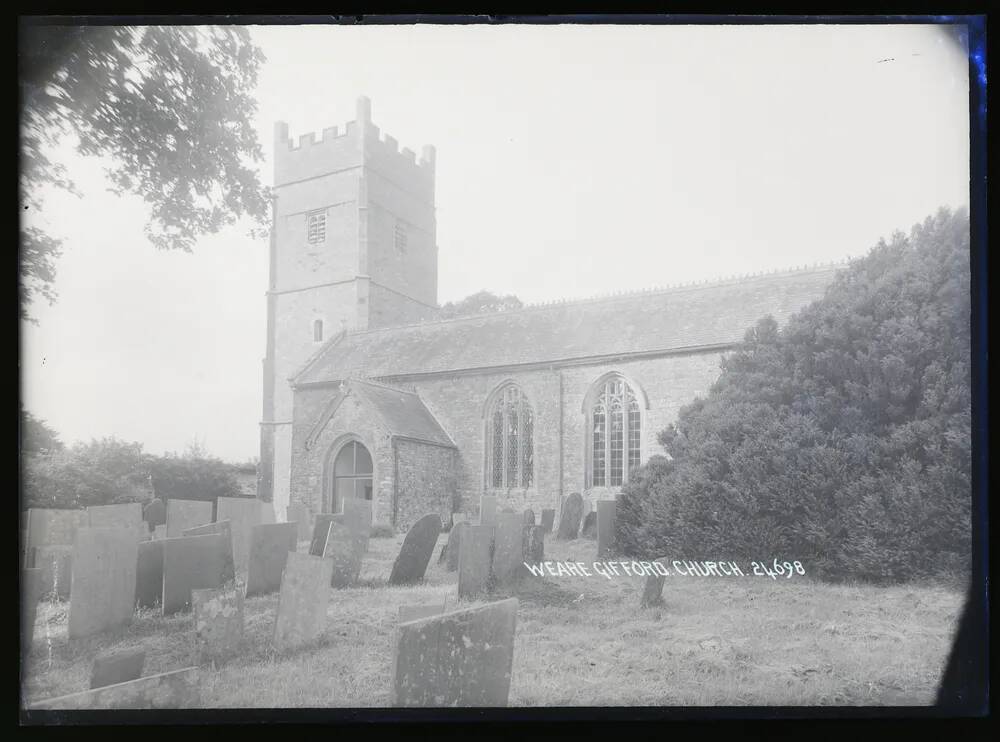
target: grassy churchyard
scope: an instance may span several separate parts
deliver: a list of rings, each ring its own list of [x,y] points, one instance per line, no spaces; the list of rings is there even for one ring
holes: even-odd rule
[[[774,581],[766,577],[667,577],[662,608],[639,609],[643,578],[622,576],[611,580],[595,577],[526,577],[514,595],[519,598],[509,706],[718,705],[932,705],[964,597],[958,589],[941,585],[882,587],[820,584],[802,576]],[[325,631],[318,645],[280,656],[271,647],[278,593],[245,601],[245,643],[241,654],[219,666],[202,666],[200,678],[202,707],[376,707],[389,705],[394,628],[399,605],[447,601],[446,610],[456,609],[456,575],[436,560],[448,534],[441,534],[423,584],[413,587],[387,587],[386,581],[403,539],[403,535],[371,539],[358,588],[332,590]],[[68,603],[41,603],[25,675],[25,704],[87,689],[94,655],[107,651],[142,648],[146,653],[144,676],[194,665],[193,614],[162,615],[144,610],[126,628],[69,642],[67,636]],[[559,541],[546,536],[546,560],[593,563],[596,549],[594,540]]]

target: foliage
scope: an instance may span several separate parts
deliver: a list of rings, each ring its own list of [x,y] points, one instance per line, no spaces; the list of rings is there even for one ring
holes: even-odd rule
[[[64,449],[64,445],[59,438],[58,433],[44,421],[35,417],[24,409],[22,404],[20,408],[20,441],[22,454],[45,453],[52,451],[60,451]]]
[[[448,302],[440,307],[438,318],[447,319],[486,313],[519,309],[524,305],[515,295],[496,295],[484,289],[457,302]]]
[[[395,536],[395,532],[393,527],[390,524],[382,522],[377,522],[372,524],[370,531],[370,538],[391,538]]]
[[[20,189],[23,209],[41,209],[41,187],[49,185],[77,192],[63,165],[52,159],[52,151],[71,135],[80,154],[103,158],[113,191],[141,196],[151,209],[146,234],[157,248],[190,250],[198,236],[215,232],[244,214],[255,218],[262,227],[268,200],[254,164],[263,157],[253,124],[256,103],[253,93],[262,56],[244,27],[62,26],[23,22],[19,46],[19,83],[22,100]],[[36,295],[54,302],[53,282],[60,243],[36,227],[21,229],[22,318]]]
[[[908,239],[900,232],[842,271],[821,300],[800,311],[782,331],[770,317],[747,332],[743,346],[722,361],[722,374],[707,395],[682,409],[676,422],[658,436],[668,455],[651,459],[625,488],[620,505],[620,539],[628,553],[681,558],[800,560],[819,576],[885,581],[967,570],[970,558],[971,430],[969,223],[966,213],[943,210],[914,228]]]
[[[167,500],[172,498],[213,501],[219,497],[241,497],[242,493],[235,475],[237,467],[209,455],[200,446],[191,445],[184,455],[171,454],[150,459],[150,470],[154,489],[157,497]]]

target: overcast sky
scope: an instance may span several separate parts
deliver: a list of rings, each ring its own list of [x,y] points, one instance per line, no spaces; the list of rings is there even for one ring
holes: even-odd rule
[[[425,143],[436,145],[440,303],[483,290],[515,294],[530,303],[831,261],[862,254],[881,237],[911,226],[941,206],[968,204],[968,78],[965,52],[941,26],[562,26],[254,27],[253,35],[268,57],[259,79],[257,126],[264,149],[263,179],[270,185],[273,122],[285,120],[293,137],[352,120],[357,96],[371,97],[374,123],[415,152]],[[36,223],[66,240],[57,278],[58,303],[33,307],[39,326],[25,326],[21,362],[24,404],[71,442],[110,435],[141,442],[152,453],[182,450],[195,439],[219,457],[240,461],[257,455],[265,329],[267,240],[251,240],[244,225],[202,240],[193,254],[157,252],[143,236],[144,204],[106,192],[100,162],[69,159],[67,164],[85,198],[55,192]]]

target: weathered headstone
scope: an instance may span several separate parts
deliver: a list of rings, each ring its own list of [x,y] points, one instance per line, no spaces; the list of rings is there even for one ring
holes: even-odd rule
[[[200,664],[207,662],[217,662],[225,660],[238,652],[244,636],[244,595],[235,585],[221,588],[198,589],[192,590],[192,604],[195,626],[195,661]]]
[[[470,523],[473,521],[468,514],[464,513],[452,513],[451,518],[453,527],[461,523]]]
[[[493,546],[493,526],[469,525],[463,532],[459,546],[459,556],[458,597],[463,598],[473,598],[489,588],[491,560]]]
[[[159,525],[154,528],[152,536],[156,540],[161,540],[167,538],[167,534],[166,525]]]
[[[300,504],[291,504],[286,509],[286,522],[296,522],[298,526],[297,537],[298,541],[310,540],[311,535],[311,531],[308,511],[304,505]]]
[[[413,584],[419,582],[423,579],[441,528],[440,516],[430,513],[417,521],[408,532],[393,566],[389,579],[389,585]]]
[[[248,566],[249,542],[252,528],[263,523],[261,501],[256,498],[242,498],[218,497],[217,502],[216,521],[230,520],[233,542],[233,554],[235,566],[239,572],[245,573]]]
[[[529,508],[523,511],[522,521],[524,525],[536,525],[536,519],[534,511]]]
[[[420,619],[443,614],[445,610],[445,602],[437,604],[426,604],[400,605],[398,623],[404,623]]]
[[[333,573],[333,560],[292,551],[288,556],[281,582],[280,592],[275,625],[274,644],[278,651],[285,651],[315,642],[321,635],[325,627],[330,595],[329,589]]]
[[[155,498],[143,508],[143,520],[147,523],[149,531],[153,531],[157,527],[166,525],[166,506],[163,499]]]
[[[260,501],[261,517],[260,524],[275,524],[277,521],[273,503]]]
[[[541,526],[527,525],[523,527],[523,548],[522,561],[531,564],[539,564],[545,560],[544,553],[544,543],[545,529]]]
[[[568,540],[577,538],[581,519],[583,512],[583,501],[580,493],[573,493],[566,498],[562,508],[557,535],[558,539]]]
[[[123,528],[134,531],[137,541],[148,535],[148,528],[142,517],[142,506],[138,502],[98,506],[91,506],[86,509],[90,527],[102,527]]]
[[[553,528],[555,513],[554,509],[543,509],[541,512],[541,521],[540,525],[544,529],[546,533],[551,533]]]
[[[181,537],[184,530],[211,522],[213,518],[213,505],[211,501],[191,500],[172,498],[166,502],[166,514],[167,538]]]
[[[42,599],[56,598],[60,600],[67,600],[70,596],[72,569],[72,557],[73,549],[72,545],[49,545],[32,548],[30,562],[32,567],[42,569]]]
[[[163,551],[163,572],[161,605],[163,615],[188,610],[191,605],[191,593],[193,589],[219,588],[225,584],[231,561],[228,553],[229,543],[221,533],[197,536],[170,538],[160,541]]]
[[[655,573],[646,576],[640,603],[640,608],[646,608],[658,606],[663,604],[662,592],[665,580],[665,575]],[[662,558],[654,560],[665,567],[665,563]]]
[[[598,500],[597,505],[596,517],[597,543],[597,558],[602,558],[613,555],[616,550],[616,500]]]
[[[523,548],[523,519],[518,513],[500,512],[497,517],[497,521],[494,533],[494,542],[492,562],[492,573],[497,586],[510,584],[515,580],[522,566]]]
[[[122,683],[141,678],[145,657],[145,650],[127,650],[98,655],[95,659],[93,664],[90,681],[90,688],[93,689]]]
[[[483,495],[480,499],[480,507],[479,524],[492,526],[496,522],[497,502],[496,497]]]
[[[44,573],[41,568],[24,568],[21,572],[20,601],[21,613],[21,639],[22,657],[29,652],[33,643],[38,604],[42,596]]]
[[[196,708],[200,706],[198,688],[198,670],[196,666],[137,679],[132,681],[44,700],[31,705],[30,710],[120,709],[159,709]]]
[[[68,635],[70,639],[92,635],[130,622],[134,613],[138,540],[132,530],[116,528],[88,528],[77,529],[73,552]]]
[[[518,600],[513,598],[475,608],[461,610],[397,625],[392,668],[392,684],[390,705],[400,707],[503,707],[508,703]]]
[[[159,540],[138,543],[136,581],[136,607],[141,608],[153,608],[159,605],[162,599],[163,577],[163,542]]]
[[[57,545],[72,546],[74,542],[76,531],[82,527],[87,527],[89,520],[85,510],[31,508],[26,513],[27,547],[37,547]]]
[[[329,533],[331,523],[334,522],[335,515],[327,513],[320,513],[315,516],[310,546],[308,554],[315,556],[322,556],[325,550],[327,537]]]
[[[453,572],[458,570],[459,565],[460,545],[463,534],[471,525],[466,522],[460,522],[453,527],[449,535],[448,541],[446,545],[446,571]]]
[[[583,518],[581,529],[579,534],[581,538],[591,539],[591,540],[596,538],[597,528],[597,516],[596,512],[588,512]]]
[[[226,542],[225,555],[227,559],[227,568],[223,575],[223,582],[227,582],[235,579],[234,547],[231,524],[230,520],[218,520],[218,521],[183,530],[183,537],[218,534],[223,536]]]
[[[350,528],[342,523],[334,521],[329,526],[323,556],[332,564],[332,572],[328,586],[335,588],[344,588],[355,584],[359,578],[364,554],[364,543]]]
[[[371,502],[357,498],[346,498],[343,504],[343,513],[346,524],[364,544],[364,550],[367,551],[372,521]]]
[[[289,552],[294,552],[297,545],[297,525],[293,523],[272,523],[255,526],[251,532],[246,593],[247,597],[270,593],[280,589],[281,577]]]

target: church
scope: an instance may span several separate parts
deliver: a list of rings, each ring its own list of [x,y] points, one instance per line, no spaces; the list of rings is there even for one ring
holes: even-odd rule
[[[258,496],[271,501],[280,519],[292,503],[315,513],[340,511],[345,497],[370,501],[373,520],[404,531],[424,514],[439,513],[446,524],[456,511],[477,516],[480,495],[496,495],[499,509],[557,508],[561,496],[579,491],[587,504],[616,496],[637,466],[659,452],[657,433],[676,420],[680,408],[707,392],[720,373],[719,361],[760,317],[770,314],[779,322],[821,296],[840,266],[832,265],[589,299],[557,302],[461,318],[438,319],[434,146],[424,146],[419,157],[373,124],[369,99],[358,99],[355,121],[291,140],[285,123],[275,125],[274,181]]]

